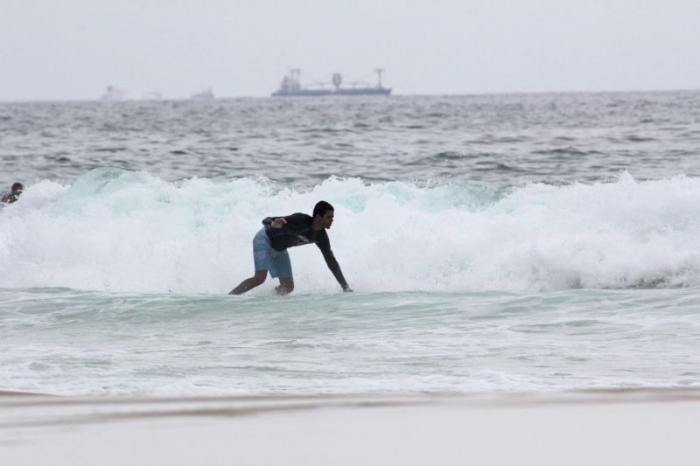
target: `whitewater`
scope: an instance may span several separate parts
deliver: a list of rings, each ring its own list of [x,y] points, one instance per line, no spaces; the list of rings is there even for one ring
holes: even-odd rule
[[[684,177],[638,182],[625,172],[616,182],[559,186],[532,184],[500,194],[475,186],[452,184],[422,187],[403,182],[366,183],[359,179],[331,178],[309,189],[277,188],[262,180],[244,178],[231,181],[195,179],[173,184],[141,172],[127,172],[116,169],[97,169],[81,177],[71,186],[43,180],[27,189],[21,206],[6,207],[0,227],[0,260],[13,268],[0,279],[2,288],[62,287],[83,290],[154,293],[226,293],[239,278],[252,274],[252,240],[264,217],[285,215],[299,211],[310,212],[317,199],[325,199],[335,206],[337,220],[331,231],[332,246],[357,291],[372,292],[428,291],[455,292],[503,291],[530,292],[584,288],[605,289],[677,287],[700,286],[700,179]],[[291,249],[299,293],[330,293],[338,290],[315,247]]]
[[[278,102],[260,99],[202,102],[0,104],[2,185],[21,179],[27,186],[19,202],[0,207],[0,388],[70,395],[159,395],[548,391],[589,388],[700,386],[700,121],[697,93],[486,96]],[[343,294],[314,245],[290,249],[296,287],[291,297],[275,296],[275,279],[238,298],[226,294],[253,271],[252,240],[264,217],[310,211],[321,198],[335,205],[335,221],[329,232],[331,246],[354,293]]]

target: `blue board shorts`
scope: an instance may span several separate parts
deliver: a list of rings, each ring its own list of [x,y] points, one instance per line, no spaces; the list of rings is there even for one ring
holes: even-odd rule
[[[264,228],[255,235],[253,242],[253,247],[255,267],[255,272],[263,270],[269,271],[271,277],[276,278],[292,278],[292,272],[290,259],[287,251],[278,251],[273,248]]]

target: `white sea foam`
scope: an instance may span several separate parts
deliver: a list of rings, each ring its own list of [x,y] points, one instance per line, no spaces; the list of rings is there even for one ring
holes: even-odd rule
[[[0,288],[59,287],[87,290],[144,292],[225,293],[253,271],[252,239],[263,217],[310,211],[316,201],[323,198],[336,206],[336,220],[330,232],[332,247],[351,286],[362,291],[458,291],[503,290],[515,291],[596,288],[700,286],[700,179],[681,177],[651,181],[637,181],[625,173],[616,182],[559,186],[531,184],[500,195],[471,186],[446,185],[425,187],[399,182],[369,184],[359,179],[329,179],[311,189],[281,189],[262,180],[244,178],[231,181],[192,179],[173,184],[143,173],[101,169],[87,173],[70,186],[44,181],[28,186],[20,202],[0,210],[0,260],[6,272],[0,275]],[[290,249],[298,292],[334,292],[339,288],[314,246]]]

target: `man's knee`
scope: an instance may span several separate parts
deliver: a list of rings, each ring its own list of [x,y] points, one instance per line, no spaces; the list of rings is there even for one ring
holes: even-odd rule
[[[251,279],[256,286],[257,286],[263,283],[266,279],[267,275],[267,271],[265,270],[259,270],[261,271],[256,271],[254,275]]]

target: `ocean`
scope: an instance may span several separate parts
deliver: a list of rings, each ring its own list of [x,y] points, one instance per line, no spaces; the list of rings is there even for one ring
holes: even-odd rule
[[[673,92],[415,96],[277,99],[267,98],[167,101],[0,103],[0,189],[20,180],[27,188],[18,202],[0,207],[0,390],[95,396],[172,396],[285,394],[550,392],[597,388],[700,387],[700,91]],[[296,288],[291,296],[276,296],[274,279],[240,297],[226,294],[253,271],[252,240],[264,217],[307,212],[322,198],[335,206],[335,221],[329,232],[332,248],[354,293],[342,293],[315,245],[290,249]]]

